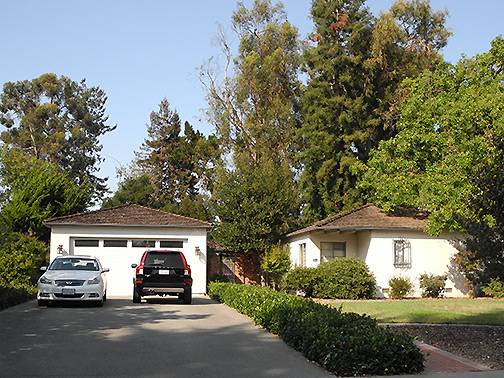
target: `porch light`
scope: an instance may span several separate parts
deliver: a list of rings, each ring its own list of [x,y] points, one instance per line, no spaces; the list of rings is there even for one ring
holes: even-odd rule
[[[63,253],[63,245],[59,245],[57,248],[57,254],[62,255]]]
[[[196,256],[200,256],[201,255],[201,251],[198,245],[197,247],[196,245],[195,250],[195,254]]]

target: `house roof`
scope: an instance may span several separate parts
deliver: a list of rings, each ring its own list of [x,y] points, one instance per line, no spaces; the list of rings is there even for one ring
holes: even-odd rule
[[[99,226],[149,226],[205,228],[209,229],[212,227],[210,223],[200,220],[174,214],[134,204],[127,204],[93,211],[85,212],[67,216],[52,218],[44,221],[44,225],[49,227],[57,225],[76,225]]]
[[[326,231],[341,231],[376,230],[380,229],[387,230],[424,230],[427,224],[427,218],[426,214],[408,209],[400,209],[390,213],[386,213],[378,207],[372,204],[368,204],[352,210],[324,219],[306,227],[288,234],[287,237],[296,235],[307,232],[311,232],[319,230]]]

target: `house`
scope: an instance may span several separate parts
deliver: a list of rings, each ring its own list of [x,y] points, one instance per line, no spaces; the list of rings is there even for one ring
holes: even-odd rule
[[[425,234],[426,216],[402,212],[386,213],[371,203],[361,207],[331,217],[290,233],[285,237],[290,246],[291,260],[296,266],[315,267],[324,262],[343,257],[359,258],[366,263],[376,278],[378,298],[386,296],[389,290],[388,281],[391,277],[400,275],[409,278],[415,282],[415,291],[412,296],[421,296],[418,277],[424,273],[439,275],[447,274],[445,297],[462,297],[468,292],[463,275],[458,272],[452,258],[457,251],[457,245],[464,235],[455,233],[443,233],[437,237]]]
[[[207,233],[211,228],[211,224],[203,221],[182,216],[133,204],[119,206],[49,219],[43,223],[51,229],[50,256],[51,261],[58,255],[66,254],[73,255],[79,254],[96,256],[109,271],[108,276],[108,296],[131,296],[133,289],[133,281],[134,270],[130,266],[134,263],[138,264],[144,251],[148,249],[169,249],[182,251],[191,267],[193,280],[193,294],[206,293],[207,261]]]

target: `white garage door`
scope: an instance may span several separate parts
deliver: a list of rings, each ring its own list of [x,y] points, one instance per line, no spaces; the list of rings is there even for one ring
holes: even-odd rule
[[[74,250],[70,254],[79,255],[91,255],[95,256],[99,259],[103,266],[109,268],[111,272],[107,272],[108,288],[107,292],[108,296],[132,296],[133,286],[133,279],[135,271],[131,266],[132,263],[138,264],[143,253],[146,249],[166,248],[183,251],[183,247],[187,240],[169,240],[121,239],[107,239],[75,238],[70,242]]]

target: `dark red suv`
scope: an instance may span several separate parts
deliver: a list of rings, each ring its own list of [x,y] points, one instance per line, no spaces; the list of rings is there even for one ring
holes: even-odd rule
[[[139,265],[133,263],[131,268],[136,268],[136,273],[134,279],[133,302],[140,303],[142,297],[155,295],[164,296],[168,295],[177,296],[186,304],[190,304],[192,300],[192,284],[191,271],[183,253],[179,251],[161,250],[147,250],[143,255]]]

